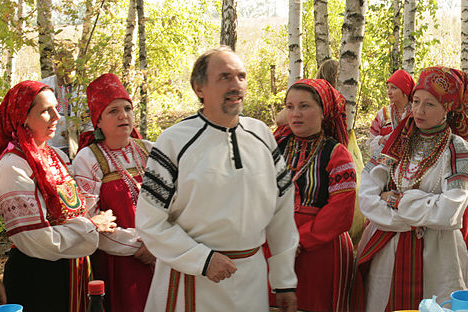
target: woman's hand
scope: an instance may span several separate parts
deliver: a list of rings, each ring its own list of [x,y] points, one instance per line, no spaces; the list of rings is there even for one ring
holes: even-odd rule
[[[140,261],[145,264],[149,264],[154,265],[156,260],[156,257],[152,254],[149,251],[146,247],[144,243],[143,242],[141,246],[134,255],[134,257]]]
[[[90,219],[95,225],[97,228],[98,232],[109,233],[113,233],[118,225],[114,222],[116,218],[113,214],[112,210],[108,210],[106,211],[102,211],[97,215],[96,215]]]
[[[298,257],[300,254],[303,248],[301,244],[299,243],[296,250],[296,255],[294,256]]]
[[[388,191],[386,192],[382,192],[381,195],[381,199],[385,201],[387,201],[388,196],[393,195],[391,196],[398,197],[398,193],[397,193],[394,191]]]

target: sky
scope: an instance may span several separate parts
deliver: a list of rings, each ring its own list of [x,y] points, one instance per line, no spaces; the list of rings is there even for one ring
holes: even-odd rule
[[[260,16],[274,15],[275,12],[278,17],[288,17],[288,12],[289,0],[237,0],[237,5],[238,11],[244,10],[248,12],[258,12]],[[439,8],[448,11],[459,13],[460,9],[460,0],[437,0]],[[383,1],[387,2],[390,0],[368,0],[370,4],[379,2]],[[144,0],[148,2],[160,3],[165,0]],[[196,0],[187,0],[189,1],[184,1],[185,3]]]

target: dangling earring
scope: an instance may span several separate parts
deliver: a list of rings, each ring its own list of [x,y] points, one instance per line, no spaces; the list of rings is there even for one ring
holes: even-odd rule
[[[94,133],[95,141],[100,142],[105,140],[105,137],[100,128],[96,128],[94,131]]]

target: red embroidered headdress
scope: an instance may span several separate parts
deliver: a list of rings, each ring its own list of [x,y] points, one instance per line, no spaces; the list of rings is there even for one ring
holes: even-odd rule
[[[23,126],[30,108],[35,98],[45,88],[51,89],[48,85],[34,81],[23,81],[10,89],[4,98],[0,106],[1,125],[0,130],[0,152],[3,153],[11,141],[13,143],[20,148],[33,172],[40,190],[46,203],[47,209],[54,219],[60,219],[62,215],[60,200],[58,195],[54,178],[48,169],[48,165],[43,163],[43,159],[41,153],[34,140],[31,131]]]
[[[100,117],[105,108],[113,101],[117,99],[125,99],[133,105],[133,103],[129,95],[117,75],[110,73],[106,73],[96,79],[89,84],[86,91],[87,95],[87,101],[90,112],[91,118],[94,128],[96,127]],[[80,137],[79,147],[80,149],[91,144],[94,140],[94,136],[93,132],[84,132]],[[141,138],[141,136],[135,128],[132,130],[132,137]]]
[[[438,66],[436,67],[430,67],[423,70],[420,75],[417,83],[413,90],[412,94],[419,89],[424,89],[431,93],[444,106],[446,111],[452,113],[447,122],[453,132],[468,141],[468,92],[466,92],[468,80],[465,73],[455,69]],[[406,139],[410,137],[416,126],[412,114],[411,114],[399,123],[398,127],[394,130],[381,152],[398,160],[401,156]]]
[[[91,118],[94,127],[96,127],[98,121],[103,111],[113,100],[120,99],[124,99],[132,103],[131,99],[118,77],[114,74],[110,73],[107,73],[102,75],[90,83],[86,90],[88,106],[90,110]]]

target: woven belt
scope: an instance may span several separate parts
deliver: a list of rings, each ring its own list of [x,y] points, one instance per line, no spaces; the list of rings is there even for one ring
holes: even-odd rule
[[[176,307],[177,298],[180,278],[181,273],[171,268],[170,278],[167,301],[166,308],[166,312],[174,312]],[[185,312],[195,312],[195,276],[186,274],[184,275],[185,291]],[[232,259],[241,259],[250,257],[257,253],[260,248],[261,247],[257,247],[252,249],[237,251],[216,251]]]

